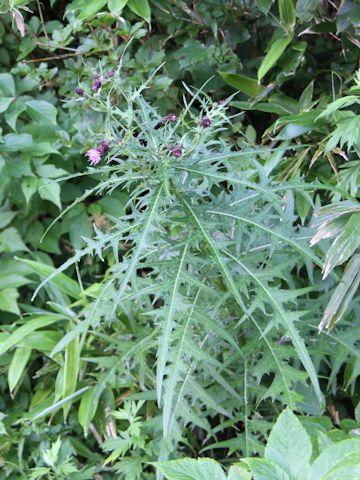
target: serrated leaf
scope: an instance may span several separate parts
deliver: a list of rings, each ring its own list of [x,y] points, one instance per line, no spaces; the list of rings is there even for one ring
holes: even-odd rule
[[[195,459],[183,458],[185,459],[174,460],[166,462],[161,462],[153,463],[162,474],[169,480],[226,480],[225,474],[219,464],[214,460],[206,458],[200,458],[196,460]]]
[[[360,453],[356,453],[349,456],[338,464],[329,472],[320,480],[356,480],[360,478]]]
[[[184,266],[184,262],[186,254],[187,248],[185,245],[178,265],[178,269],[176,273],[167,316],[163,322],[162,333],[159,343],[159,347],[157,355],[157,362],[156,385],[158,404],[162,405],[163,382],[166,364],[168,360],[168,351],[170,344],[170,339],[172,331],[174,327],[174,321],[173,317],[176,310],[176,299],[181,277],[181,272]],[[166,405],[165,413],[166,413],[164,422],[167,426],[170,416],[171,402]]]
[[[320,454],[313,464],[310,471],[309,480],[317,480],[327,478],[326,474],[348,457],[355,453],[360,454],[360,439],[349,439],[347,440],[341,441],[329,446],[323,451]],[[338,476],[339,480],[344,477]]]
[[[261,458],[246,458],[241,461],[248,466],[254,477],[254,480],[295,480],[294,477],[290,477],[280,466],[268,460]]]
[[[265,459],[270,461],[279,466],[289,475],[291,479],[298,480],[305,479],[310,468],[310,461],[312,453],[312,444],[309,436],[300,422],[290,409],[285,409],[278,418],[276,423],[271,432],[265,450]]]

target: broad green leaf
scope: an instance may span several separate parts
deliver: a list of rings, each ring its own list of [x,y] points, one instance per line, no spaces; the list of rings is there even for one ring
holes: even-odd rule
[[[314,85],[314,81],[313,79],[303,91],[299,99],[299,111],[301,111],[309,107],[311,104],[313,96]]]
[[[346,261],[353,254],[360,244],[360,213],[356,213],[350,217],[341,233],[335,240],[329,249],[327,253],[323,271],[323,278],[326,278],[336,265],[340,265]]]
[[[97,400],[96,405],[93,404],[94,400],[94,388],[90,388],[82,395],[81,399],[78,412],[78,416],[79,422],[83,429],[85,433],[88,431],[89,425],[89,418],[92,419],[92,412],[96,412],[98,402]]]
[[[355,409],[355,418],[358,423],[360,423],[360,403],[359,401]]]
[[[223,72],[219,72],[219,73],[225,82],[234,88],[242,92],[251,97],[255,97],[262,93],[264,87],[259,84],[256,79],[251,78],[238,74],[229,73]]]
[[[276,63],[283,53],[291,41],[293,37],[285,37],[287,38],[276,39],[271,45],[260,66],[258,70],[258,82],[262,81],[261,80],[266,74]]]
[[[108,0],[108,6],[109,10],[113,13],[118,13],[122,11],[122,10],[126,5],[128,1],[129,0]]]
[[[30,416],[32,420],[36,420],[50,414],[58,409],[68,402],[69,402],[78,397],[88,390],[90,388],[87,386],[85,386],[67,397],[57,402],[56,402],[45,408],[40,411],[37,411],[35,415],[32,414],[35,412],[28,412],[30,413],[26,416]]]
[[[43,352],[49,355],[51,351],[60,339],[62,336],[62,332],[58,331],[50,330],[36,330],[28,335],[22,339],[21,344],[22,345],[38,351]]]
[[[252,110],[264,112],[269,113],[274,113],[280,116],[290,113],[280,105],[269,103],[261,102],[253,104],[253,102],[247,101],[233,101],[229,104],[241,110]]]
[[[337,286],[332,295],[323,315],[323,316],[318,328],[320,333],[325,328],[331,329],[343,316],[357,291],[360,283],[360,255],[354,255],[349,261],[344,271],[341,281]]]
[[[28,112],[31,118],[37,122],[42,123],[48,123],[56,125],[57,123],[57,110],[55,106],[48,102],[43,100],[31,100],[26,102]]]
[[[226,480],[225,474],[219,464],[215,460],[207,458],[192,459],[188,458],[183,458],[185,459],[174,460],[166,462],[161,462],[153,463],[162,474],[169,480]]]
[[[41,157],[45,156],[49,156],[51,154],[61,155],[60,151],[54,148],[54,147],[51,143],[47,142],[35,142],[32,147],[31,150],[31,155]]]
[[[15,331],[4,340],[0,342],[0,355],[2,355],[8,351],[11,348],[16,345],[25,337],[32,332],[38,329],[43,328],[56,322],[66,320],[65,318],[59,315],[43,315],[37,316],[26,317],[26,323],[19,327],[15,329]]]
[[[16,130],[16,123],[19,116],[22,112],[26,110],[26,106],[23,102],[18,99],[17,100],[17,101],[12,103],[6,112],[5,117],[8,124],[15,132]]]
[[[0,251],[7,252],[28,251],[28,249],[24,243],[17,230],[13,227],[10,227],[0,233]]]
[[[32,135],[24,133],[20,134],[15,133],[11,133],[4,136],[4,144],[0,146],[5,152],[14,152],[27,150],[32,147],[33,143]]]
[[[254,477],[254,480],[295,480],[295,478],[290,476],[278,465],[268,460],[261,458],[246,458],[241,461],[248,466]],[[306,478],[305,474],[303,478]]]
[[[17,288],[26,284],[31,283],[31,280],[15,273],[14,274],[6,272],[1,272],[0,270],[0,289],[9,288]]]
[[[228,473],[227,480],[252,480],[252,475],[248,470],[243,467],[245,466],[235,464],[231,466]]]
[[[358,480],[360,477],[360,453],[356,453],[358,454],[353,454],[349,456],[338,464],[328,473],[320,480]]]
[[[36,170],[37,175],[41,177],[52,178],[58,178],[67,175],[68,173],[67,171],[61,168],[58,168],[53,165],[49,164],[43,164],[39,166],[38,166]]]
[[[294,123],[289,123],[282,129],[276,137],[277,140],[290,140],[298,137],[311,130],[311,127],[299,125]]]
[[[288,30],[292,29],[296,22],[296,13],[295,9],[294,2],[293,0],[278,0],[280,19],[283,25],[287,27]]]
[[[20,315],[20,311],[17,304],[17,300],[19,296],[19,295],[18,291],[14,288],[6,288],[2,290],[0,290],[0,311],[5,311],[13,313],[17,315]]]
[[[63,273],[60,273],[51,279],[51,282],[55,284],[61,291],[73,298],[78,299],[81,293],[78,283]],[[27,265],[43,279],[48,277],[57,270],[53,267],[52,266],[35,261],[27,259],[17,259]]]
[[[61,210],[60,187],[57,182],[47,178],[40,178],[38,185],[38,192],[41,198],[49,201],[53,203]]]
[[[78,18],[80,20],[84,20],[89,18],[97,14],[97,12],[101,10],[106,4],[108,0],[95,0],[89,1],[85,0],[79,3],[80,11]]]
[[[11,74],[7,73],[0,73],[0,90],[3,94],[4,96],[9,97],[15,97],[15,85],[14,80]]]
[[[21,378],[31,354],[32,349],[28,347],[18,347],[15,351],[12,358],[11,362],[9,366],[8,375],[8,384],[10,392],[13,392]]]
[[[11,211],[3,211],[5,212],[0,212],[0,229],[2,229],[8,225],[13,219],[17,214],[17,212]]]
[[[356,453],[360,454],[360,439],[347,439],[349,440],[344,440],[331,445],[324,450],[320,454],[313,464],[310,471],[309,480],[316,480],[323,479],[326,474],[332,470],[335,466],[343,461],[346,457]],[[340,479],[341,477],[337,477]]]
[[[80,361],[79,340],[76,336],[66,347],[65,351],[64,372],[63,384],[62,399],[66,398],[71,395],[76,391],[77,381],[80,365]],[[70,401],[63,405],[63,412],[65,422],[71,406]]]
[[[127,2],[127,6],[137,15],[141,17],[147,21],[149,23],[150,23],[151,17],[151,11],[150,6],[148,0],[128,0]]]
[[[2,113],[6,111],[14,99],[15,98],[9,97],[0,97],[0,113]]]
[[[24,178],[21,185],[26,201],[27,205],[28,204],[32,197],[37,191],[38,187],[38,178],[34,176],[29,177],[31,176]]]
[[[265,450],[265,459],[266,459],[281,467],[293,480],[302,480],[307,477],[310,467],[310,461],[312,453],[312,444],[309,436],[300,422],[290,409],[285,409],[278,418],[276,423],[271,432]]]

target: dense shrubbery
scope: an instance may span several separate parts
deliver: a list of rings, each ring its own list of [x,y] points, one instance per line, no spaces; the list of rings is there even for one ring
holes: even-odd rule
[[[0,307],[1,313],[0,478],[128,479],[179,478],[278,479],[359,478],[358,382],[360,329],[358,304],[360,207],[358,202],[360,126],[358,111],[360,87],[358,67],[360,6],[350,0],[331,2],[297,0],[166,2],[162,0],[57,1],[42,2],[1,1],[3,14],[0,24],[0,101],[1,123],[0,166]],[[293,437],[288,464],[281,463],[275,454]],[[184,457],[211,457],[215,460],[175,460]]]

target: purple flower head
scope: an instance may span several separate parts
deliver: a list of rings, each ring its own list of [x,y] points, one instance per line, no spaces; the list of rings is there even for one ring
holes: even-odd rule
[[[102,85],[102,83],[100,79],[98,78],[96,79],[94,79],[92,86],[93,87],[91,87],[94,92],[97,92],[100,88]]]
[[[109,70],[106,75],[106,78],[110,78],[109,79],[113,77],[115,73],[114,72],[113,70]]]
[[[98,164],[101,160],[101,154],[98,149],[94,148],[90,148],[85,154],[89,161],[91,166],[94,166]]]
[[[167,115],[166,120],[170,122],[176,122],[177,118],[177,115],[175,113],[171,113]]]
[[[83,97],[85,93],[83,89],[81,87],[77,87],[75,90],[75,91],[77,94],[78,95],[81,97]]]
[[[101,156],[108,152],[110,145],[108,141],[106,140],[102,140],[98,148],[97,149]]]
[[[178,144],[174,146],[173,144],[170,144],[168,147],[169,152],[174,156],[179,158],[180,157],[182,156],[183,152],[183,146],[182,144]]]
[[[209,117],[206,116],[202,117],[199,121],[199,125],[206,128],[210,126],[211,125],[211,121]]]

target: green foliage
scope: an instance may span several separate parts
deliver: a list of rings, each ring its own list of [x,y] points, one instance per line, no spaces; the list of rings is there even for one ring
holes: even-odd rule
[[[219,463],[207,458],[174,460],[155,464],[161,473],[169,480],[201,480],[211,478],[222,480],[301,480],[305,479],[314,480],[325,480],[339,478],[357,478],[360,466],[360,440],[356,437],[332,441],[331,432],[324,429],[321,421],[313,423],[311,431],[306,423],[306,419],[298,418],[288,409],[281,413],[269,436],[263,458],[242,458],[240,462],[230,468],[227,477]]]
[[[189,475],[248,480],[252,478],[314,478],[358,478],[358,453],[345,459],[358,431],[359,326],[358,322],[359,250],[358,226],[359,146],[359,7],[356,2],[270,1],[253,2],[129,0],[51,2],[2,1],[0,29],[0,307],[1,315],[0,338],[0,479],[51,478],[156,479],[152,462],[206,454],[213,459],[186,460]],[[111,146],[98,165],[89,168],[85,154],[105,139]],[[296,418],[286,409],[268,437],[279,413],[286,405],[303,415]],[[234,463],[227,471],[215,461]],[[325,405],[337,430],[326,416]],[[176,112],[175,123],[167,115]]]

